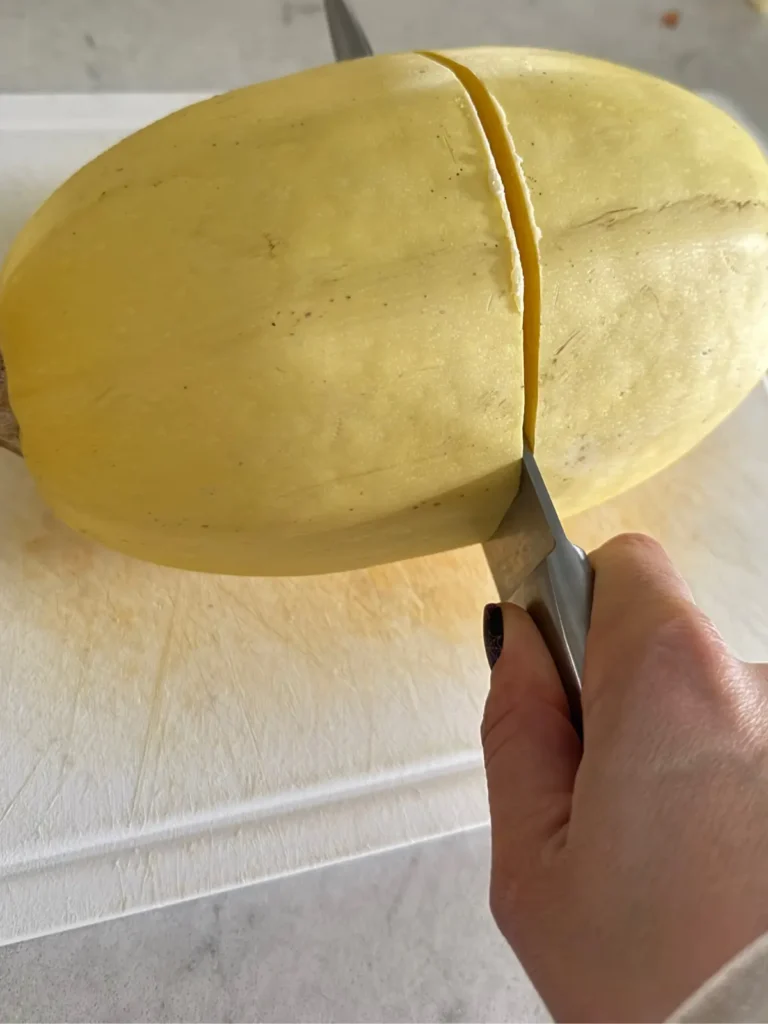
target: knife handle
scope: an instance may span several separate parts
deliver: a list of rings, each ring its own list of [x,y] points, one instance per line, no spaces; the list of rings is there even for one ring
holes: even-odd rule
[[[525,581],[512,597],[512,601],[525,609],[531,616],[541,634],[552,657],[561,679],[568,703],[572,725],[583,739],[581,695],[586,640],[591,616],[593,589],[593,571],[586,553],[580,548],[572,544],[563,535],[558,539],[553,551]]]

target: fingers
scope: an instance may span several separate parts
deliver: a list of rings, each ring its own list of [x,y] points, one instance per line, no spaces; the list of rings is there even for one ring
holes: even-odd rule
[[[653,612],[662,615],[671,604],[693,604],[693,598],[688,585],[675,568],[662,546],[651,538],[641,534],[624,534],[609,541],[589,556],[595,572],[595,585],[592,618],[592,627],[604,628],[627,619],[636,619],[639,607],[644,613]]]
[[[643,536],[628,535],[615,538],[591,556],[595,572],[594,604],[586,654],[583,694],[585,751],[605,761],[609,751],[634,748],[646,758],[652,748],[665,757],[673,756],[664,744],[681,744],[684,737],[701,740],[707,729],[719,729],[725,716],[740,718],[744,702],[750,699],[748,678],[710,620],[695,606],[689,589],[657,542]]]
[[[690,590],[661,546],[651,538],[638,534],[626,534],[612,539],[589,556],[595,572],[593,606],[586,658],[584,686],[586,703],[607,680],[621,675],[620,667],[632,664],[642,657],[650,639],[657,629],[686,615],[698,617]]]
[[[482,729],[489,797],[494,854],[494,861],[503,860],[506,872],[515,871],[515,865],[531,859],[568,822],[572,790],[582,747],[570,723],[567,701],[557,672],[543,640],[530,617],[515,605],[503,605],[486,615],[486,642],[492,652],[501,652],[493,669]]]

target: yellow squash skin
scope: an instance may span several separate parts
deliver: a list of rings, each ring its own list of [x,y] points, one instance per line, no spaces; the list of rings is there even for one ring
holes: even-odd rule
[[[0,339],[24,454],[48,503],[66,522],[112,547],[154,561],[198,570],[250,574],[335,572],[487,540],[517,490],[523,427],[535,436],[537,456],[562,515],[580,511],[641,481],[690,449],[738,403],[768,364],[768,166],[753,140],[724,114],[691,94],[643,74],[574,55],[509,49],[449,51],[446,66],[424,55],[397,55],[326,67],[225,95],[161,121],[105,153],[62,187],[26,226],[5,264],[0,295]]]
[[[498,179],[474,109],[453,75],[415,53],[322,68],[226,94],[160,121],[105,153],[62,186],[21,233],[4,268],[0,328],[13,408],[21,425],[23,453],[47,502],[69,525],[127,554],[188,569],[255,575],[323,573],[400,559],[477,542],[491,534],[517,490],[522,441],[523,381],[520,270]]]
[[[768,164],[753,139],[724,113],[696,96],[666,82],[614,65],[564,53],[493,48],[451,52],[452,59],[471,69],[502,108],[528,185],[540,238],[542,297],[536,448],[538,461],[563,516],[589,508],[649,477],[687,452],[737,405],[768,366]]]

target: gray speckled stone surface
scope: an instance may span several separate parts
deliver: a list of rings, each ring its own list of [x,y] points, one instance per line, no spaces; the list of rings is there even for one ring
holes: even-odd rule
[[[495,929],[487,909],[488,835],[482,831],[165,909],[0,950],[0,1015],[3,1020],[138,1021],[536,1021],[549,1019],[523,973]]]
[[[497,934],[487,909],[488,838],[479,832],[0,950],[0,1020],[412,1021],[547,1020],[545,1012],[521,970]],[[319,0],[0,0],[0,91],[180,90],[219,89],[281,74],[327,60],[330,52]],[[355,5],[378,50],[497,43],[565,48],[610,58],[658,73],[693,88],[717,90],[768,131],[768,19],[740,0],[359,0]],[[681,12],[679,27],[662,28],[660,17],[668,6]]]

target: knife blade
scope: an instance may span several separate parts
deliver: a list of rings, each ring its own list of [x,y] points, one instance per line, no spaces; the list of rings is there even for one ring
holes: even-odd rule
[[[373,50],[358,20],[343,0],[324,0],[325,16],[331,38],[332,48],[337,62],[365,57],[373,55]]]
[[[571,720],[580,737],[582,728],[581,703],[581,687],[587,635],[591,616],[593,589],[593,572],[586,553],[568,540],[532,452],[525,442],[519,490],[494,536],[482,546],[502,601],[511,601],[528,611],[542,636],[557,668],[567,698]]]
[[[525,442],[520,488],[496,533],[482,546],[502,601],[511,601],[528,610],[543,637],[561,678],[574,728],[582,736],[581,686],[586,640],[592,609],[593,573],[586,553],[568,540],[530,448]],[[325,13],[336,62],[372,56],[373,50],[359,22],[343,0],[324,0]]]

